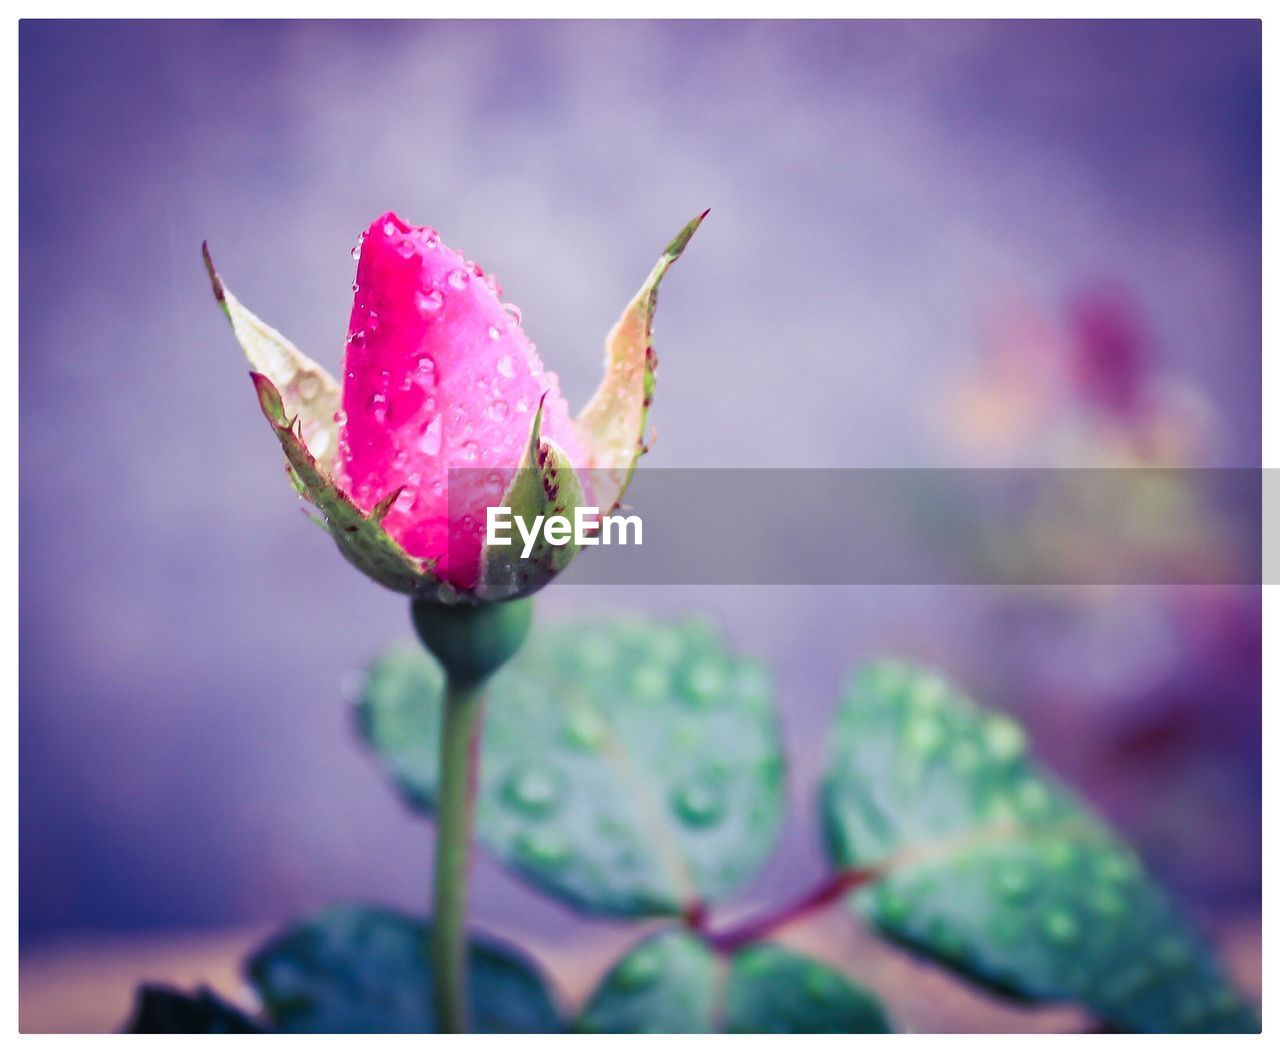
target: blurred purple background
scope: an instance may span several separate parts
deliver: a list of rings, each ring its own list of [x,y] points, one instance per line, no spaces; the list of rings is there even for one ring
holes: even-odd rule
[[[213,304],[198,256],[207,237],[226,281],[250,307],[336,371],[347,322],[355,234],[385,208],[434,227],[498,276],[575,407],[595,388],[603,334],[679,225],[708,205],[713,214],[662,291],[654,466],[742,467],[1104,463],[1127,455],[1209,465],[1260,465],[1260,32],[1259,23],[771,24],[57,24],[26,21],[20,26],[21,918],[25,945],[57,931],[209,926],[275,920],[341,895],[426,907],[430,828],[407,814],[353,736],[340,682],[407,627],[406,602],[361,580],[298,512],[230,331]],[[821,872],[812,797],[842,672],[888,649],[937,661],[980,695],[1027,718],[1047,757],[1120,824],[1204,917],[1255,912],[1260,888],[1258,591],[1125,589],[1038,599],[975,588],[551,589],[539,600],[543,617],[610,607],[706,612],[775,668],[792,762],[792,825],[746,899],[779,895]],[[477,919],[498,932],[573,929],[569,914],[527,892],[486,860],[478,873]]]

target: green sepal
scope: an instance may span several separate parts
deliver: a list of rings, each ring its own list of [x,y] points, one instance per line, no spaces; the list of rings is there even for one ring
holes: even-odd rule
[[[768,852],[780,825],[783,808],[782,752],[769,679],[758,663],[735,655],[708,628],[696,622],[665,626],[640,618],[594,619],[558,625],[536,624],[525,646],[490,681],[476,805],[476,839],[491,855],[543,890],[589,913],[634,916],[683,914],[742,887]],[[444,677],[437,663],[417,644],[391,648],[370,670],[358,707],[359,728],[410,805],[432,814],[439,783],[439,730]]]
[[[687,930],[671,929],[648,938],[630,951],[603,979],[576,1021],[579,1031],[618,1033],[886,1033],[891,1027],[877,998],[828,966],[772,943],[755,944],[726,956],[717,954],[706,941]]]
[[[575,422],[578,438],[585,450],[594,488],[593,501],[605,515],[619,507],[640,456],[647,451],[645,430],[654,393],[657,359],[652,346],[652,328],[660,284],[668,269],[678,259],[708,212],[704,212],[687,224],[673,239],[606,339],[605,374],[598,388]]]
[[[454,685],[467,685],[481,682],[503,666],[523,645],[532,623],[533,599],[526,598],[507,602],[449,606],[427,601],[414,601],[411,605],[411,617],[420,640],[440,664]]]
[[[368,515],[362,512],[314,461],[300,435],[296,418],[287,417],[281,395],[268,378],[260,373],[250,373],[261,407],[285,454],[289,475],[300,494],[321,512],[324,525],[342,554],[364,575],[390,589],[416,598],[454,604],[464,598],[453,587],[433,574],[429,563],[410,556],[382,527],[381,520],[397,494],[393,493]]]
[[[431,931],[427,923],[387,908],[338,903],[304,918],[273,938],[249,959],[247,973],[277,1029],[294,1033],[428,1033],[436,1031],[428,945]],[[564,1029],[554,1002],[536,968],[509,947],[474,937],[469,948],[470,1019],[475,1030],[482,1033],[552,1033]]]
[[[864,670],[851,683],[837,719],[831,759],[822,789],[822,814],[829,854],[838,867],[862,871],[871,879],[849,897],[854,908],[888,937],[1004,994],[1032,1001],[1078,1001],[1112,1026],[1138,1031],[1256,1031],[1254,1012],[1232,987],[1204,941],[1181,916],[1129,847],[1029,756],[1023,729],[1009,717],[985,712],[934,672],[883,661]]]
[[[575,510],[584,504],[582,485],[566,454],[553,440],[540,434],[545,396],[534,415],[522,460],[500,503],[511,511],[510,543],[504,546],[484,544],[481,559],[480,579],[476,587],[476,595],[483,600],[506,600],[530,595],[546,585],[572,561],[579,548],[571,539],[566,545],[551,545],[540,531],[527,558],[522,556],[524,541],[513,521],[518,517],[530,528],[539,516],[563,516],[573,523]]]
[[[308,516],[330,534],[344,556],[363,574],[387,588],[414,597],[448,604],[471,600],[434,574],[430,562],[411,557],[380,525],[400,491],[389,492],[367,516],[351,501],[332,478],[339,440],[335,418],[340,406],[340,388],[331,376],[280,334],[243,307],[219,277],[206,244],[201,248],[214,295],[230,322],[237,339],[254,369],[250,373],[261,408],[284,450],[287,476],[296,492],[320,511],[322,517]]]
[[[336,460],[338,445],[338,429],[334,418],[341,408],[340,387],[328,371],[297,349],[292,343],[245,308],[225,286],[215,268],[207,244],[203,243],[202,254],[215,297],[231,323],[234,333],[254,371],[265,376],[280,395],[287,414],[296,418],[301,439],[322,472],[330,473]]]

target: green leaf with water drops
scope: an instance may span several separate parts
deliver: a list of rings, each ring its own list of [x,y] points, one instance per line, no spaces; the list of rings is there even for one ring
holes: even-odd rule
[[[884,661],[866,668],[851,682],[839,714],[821,800],[829,854],[839,867],[866,871],[869,881],[850,897],[855,908],[888,936],[1000,991],[1029,1000],[1081,1001],[1110,1025],[1137,1031],[1256,1031],[1255,1014],[1231,986],[1210,951],[1125,844],[1028,754],[1022,728],[1007,716],[985,712],[934,672]]]
[[[782,755],[768,676],[757,662],[736,656],[700,621],[670,625],[620,616],[535,628],[524,648],[490,683],[477,803],[477,837],[487,851],[541,888],[588,912],[621,915],[676,914],[737,890],[751,875],[772,845],[782,814]],[[430,814],[438,781],[437,751],[442,674],[420,646],[390,649],[371,669],[359,707],[362,734],[384,761],[393,780],[413,805]]]
[[[270,1017],[281,1031],[297,1033],[422,1033],[435,1031],[427,924],[387,908],[338,903],[305,918],[275,937],[251,957],[246,969]],[[481,1033],[558,1033],[563,1027],[553,1001],[535,967],[508,947],[473,938],[468,962],[471,1028]]]
[[[138,989],[133,1012],[124,1029],[126,1033],[208,1034],[247,1033],[260,1033],[264,1030],[257,1022],[207,988],[202,987],[192,994],[162,984],[145,984]]]
[[[591,1032],[726,1033],[885,1033],[891,1028],[878,999],[826,965],[771,943],[755,944],[725,956],[688,930],[672,929],[649,938],[633,949],[608,973],[589,1000],[578,1021],[578,1029]]]

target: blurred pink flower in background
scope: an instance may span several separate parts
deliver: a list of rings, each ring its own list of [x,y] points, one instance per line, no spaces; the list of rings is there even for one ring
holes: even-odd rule
[[[1194,467],[1203,464],[1211,451],[1215,424],[1205,396],[1182,378],[1159,368],[1154,340],[1142,305],[1122,284],[1091,282],[1071,295],[1061,316],[1044,310],[1034,302],[1015,299],[990,313],[983,330],[976,369],[946,387],[942,406],[943,438],[984,464],[1090,467],[1135,466]]]
[[[1238,806],[1242,754],[1255,746],[1262,614],[1255,587],[1093,586],[1000,591],[987,620],[988,642],[981,649],[1004,657],[992,687],[1045,741],[1088,742],[1054,757],[1124,826],[1150,829],[1155,855],[1177,860],[1182,879],[1207,888],[1247,882],[1253,859],[1225,849],[1203,849],[1208,828],[1217,842],[1245,842],[1255,834],[1256,811]],[[1203,390],[1165,365],[1142,302],[1122,283],[1090,281],[1069,295],[1060,314],[1022,298],[992,311],[980,337],[977,367],[945,388],[941,417],[946,448],[960,446],[972,464],[1077,469],[1122,468],[1202,468],[1209,463],[1221,430]],[[1205,499],[1143,505],[1134,495],[1133,537],[1114,537],[1112,557],[1133,542],[1138,550],[1159,550],[1174,564],[1211,568],[1232,553],[1216,548],[1228,534],[1212,525],[1218,509]],[[1066,568],[1094,557],[1049,501],[1026,522],[1025,534],[1037,557]],[[1044,488],[1055,499],[1088,499],[1095,486],[1089,471],[1081,469]],[[1189,475],[1176,490],[1193,499],[1197,491]]]

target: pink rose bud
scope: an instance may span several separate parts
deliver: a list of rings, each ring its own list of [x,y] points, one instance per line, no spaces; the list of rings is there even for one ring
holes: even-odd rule
[[[340,445],[344,486],[366,513],[397,488],[401,494],[383,520],[386,529],[410,555],[435,560],[437,572],[463,591],[477,583],[487,507],[500,502],[522,460],[535,411],[542,402],[541,436],[555,441],[573,466],[586,461],[555,374],[548,374],[521,326],[517,309],[503,304],[496,280],[442,242],[433,229],[411,226],[389,212],[373,222],[359,241],[355,297],[346,346]],[[449,468],[470,469],[449,478]]]
[[[674,239],[607,338],[605,378],[576,421],[571,419],[554,373],[546,373],[514,307],[503,303],[497,280],[442,242],[431,228],[411,226],[389,212],[373,222],[352,252],[359,258],[341,388],[331,375],[245,309],[223,285],[205,248],[205,259],[215,293],[252,365],[259,402],[285,452],[287,471],[298,493],[320,511],[317,518],[349,560],[375,581],[416,598],[451,602],[514,598],[537,590],[568,564],[576,548],[541,545],[526,559],[484,545],[487,508],[502,505],[529,519],[543,512],[572,516],[575,507],[593,503],[606,513],[618,506],[645,445],[644,436],[657,362],[650,341],[658,284],[707,213],[694,220]],[[590,501],[584,495],[584,472],[590,471]]]

